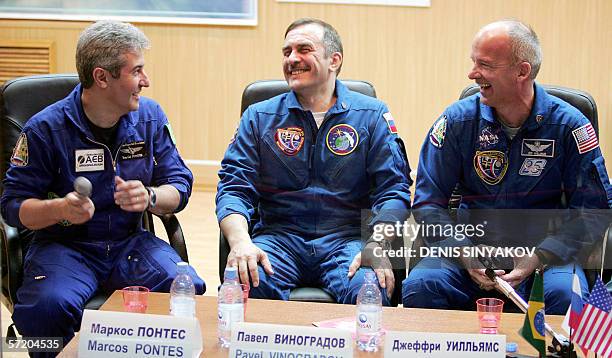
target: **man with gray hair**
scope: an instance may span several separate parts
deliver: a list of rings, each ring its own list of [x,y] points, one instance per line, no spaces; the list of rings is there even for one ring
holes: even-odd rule
[[[420,154],[413,211],[418,223],[442,225],[464,223],[480,225],[484,235],[460,238],[451,231],[423,237],[426,245],[447,253],[446,257],[425,257],[417,264],[403,284],[403,305],[409,307],[470,309],[474,307],[475,298],[491,295],[495,282],[487,277],[482,264],[465,249],[475,244],[497,247],[513,246],[522,241],[534,248],[534,255],[510,258],[505,270],[498,270],[494,273],[516,288],[518,293],[527,299],[535,269],[546,264],[544,283],[546,313],[564,314],[570,301],[574,267],[584,293],[588,290],[584,273],[579,266],[572,265],[579,251],[592,243],[582,238],[588,229],[580,225],[581,239],[568,233],[568,225],[562,225],[564,231],[548,232],[530,209],[579,209],[606,209],[612,202],[612,191],[595,132],[586,117],[567,103],[550,95],[535,81],[542,59],[538,38],[533,30],[519,21],[508,20],[491,23],[480,30],[473,41],[471,57],[474,66],[467,76],[480,87],[479,93],[454,103],[437,119],[425,140]],[[449,215],[448,208],[454,189],[461,197],[456,221]],[[519,221],[511,219],[518,213],[522,213]],[[502,212],[498,209],[521,209]]]
[[[16,145],[6,177],[1,204],[2,215],[9,225],[36,231],[25,260],[23,285],[18,289],[13,319],[21,335],[32,337],[62,337],[67,344],[80,324],[84,303],[99,290],[110,291],[133,285],[145,286],[153,291],[168,292],[177,271],[176,264],[182,260],[167,243],[142,228],[142,215],[148,211],[157,214],[177,212],[185,207],[191,192],[193,177],[179,155],[167,118],[157,103],[140,95],[141,90],[150,84],[144,66],[143,51],[150,45],[146,36],[132,24],[102,21],[85,28],[78,41],[76,55],[77,69],[81,83],[65,98],[39,112],[28,121]],[[90,195],[74,188],[75,179],[81,176],[93,183]],[[199,295],[205,291],[204,283],[192,269],[191,273]]]

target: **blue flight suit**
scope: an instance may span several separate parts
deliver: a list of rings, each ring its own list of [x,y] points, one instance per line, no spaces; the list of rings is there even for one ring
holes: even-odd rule
[[[457,183],[462,197],[457,216],[461,218],[463,212],[475,213],[488,209],[606,209],[612,204],[612,190],[595,134],[587,119],[578,110],[556,97],[547,94],[543,88],[535,84],[535,100],[529,117],[511,141],[505,133],[492,108],[481,103],[479,93],[452,104],[435,123],[423,145],[420,156],[413,209],[417,222],[453,223],[448,214],[448,202]],[[522,222],[504,222],[509,211],[497,214],[498,234],[506,230],[507,237],[503,238],[459,241],[454,237],[438,237],[426,243],[431,246],[446,247],[484,244],[494,246],[502,246],[527,238],[538,238],[530,244],[554,254],[560,261],[558,266],[549,267],[544,273],[546,312],[564,314],[570,301],[573,266],[568,265],[586,243],[576,236],[560,234],[546,236],[546,232],[535,232],[542,227],[530,222],[531,210],[528,215],[521,215]],[[403,283],[403,302],[405,307],[451,308],[470,308],[474,303],[474,298],[485,294],[459,265],[452,260],[428,257],[421,260]],[[525,299],[529,296],[532,279],[527,279],[516,289]],[[587,283],[583,272],[579,266],[576,271],[581,279],[581,286],[586,294]],[[563,194],[567,200],[567,205],[562,202]]]
[[[2,216],[9,225],[22,229],[19,213],[21,203],[28,198],[46,199],[60,198],[73,191],[75,177],[84,176],[92,182],[92,200],[95,206],[94,218],[81,225],[73,225],[65,221],[36,231],[24,261],[24,281],[17,293],[17,301],[12,318],[23,336],[62,336],[66,344],[79,328],[84,304],[99,289],[112,290],[131,285],[143,285],[154,291],[168,292],[172,281],[176,274],[176,263],[182,261],[170,245],[142,228],[142,213],[126,212],[114,203],[115,175],[127,180],[140,180],[145,186],[171,184],[179,191],[181,198],[177,212],[185,207],[191,193],[192,173],[184,164],[173,141],[169,123],[160,106],[152,100],[141,96],[139,109],[122,116],[118,124],[115,143],[116,153],[94,139],[83,110],[81,100],[82,89],[80,83],[67,97],[46,108],[34,116],[26,123],[11,160],[11,165],[6,175],[1,203]],[[191,273],[199,295],[205,291],[204,281],[192,269]]]
[[[300,286],[319,286],[330,292],[337,302],[355,303],[357,294],[364,278],[364,270],[359,270],[350,281],[347,276],[349,265],[362,248],[360,223],[362,214],[371,209],[374,215],[370,223],[400,220],[410,207],[410,171],[401,140],[386,106],[381,101],[349,90],[338,79],[335,84],[336,104],[326,113],[324,122],[318,130],[311,112],[303,109],[293,91],[253,105],[244,112],[238,130],[223,159],[216,200],[218,222],[231,214],[241,214],[250,222],[256,211],[259,216],[251,228],[253,242],[267,253],[275,273],[269,277],[259,266],[260,286],[251,288],[251,296],[287,300],[291,289]]]

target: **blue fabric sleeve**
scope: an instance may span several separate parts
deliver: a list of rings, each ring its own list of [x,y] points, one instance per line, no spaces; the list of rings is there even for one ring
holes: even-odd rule
[[[0,201],[2,216],[9,225],[20,228],[24,228],[19,217],[19,211],[23,201],[30,198],[43,199],[47,199],[47,193],[44,189],[49,187],[54,176],[55,168],[54,152],[48,145],[48,141],[44,140],[42,135],[36,131],[31,127],[25,126],[23,133],[27,139],[27,160],[25,165],[21,166],[17,166],[11,163],[4,179],[4,190]]]
[[[180,156],[177,148],[172,138],[167,118],[162,109],[158,104],[157,109],[158,122],[156,130],[154,134],[153,143],[154,156],[156,164],[153,170],[152,184],[155,186],[160,186],[165,184],[169,184],[175,187],[178,191],[180,195],[180,201],[179,205],[174,212],[179,212],[186,206],[192,190],[193,179],[193,175]]]
[[[446,110],[436,121],[428,133],[421,148],[416,180],[415,199],[413,206],[413,213],[418,224],[435,225],[446,225],[455,223],[449,214],[448,207],[452,193],[462,174],[462,164],[465,159],[462,156],[458,141],[457,135],[453,130],[453,123],[451,114]],[[473,243],[467,238],[459,240],[451,236],[424,237],[426,245],[445,247],[462,246],[469,246]],[[444,133],[441,137],[431,133],[436,129]],[[440,130],[441,121],[445,121],[444,130]]]
[[[610,215],[608,210],[600,210],[610,208],[612,201],[612,190],[602,154],[599,147],[582,154],[578,150],[577,145],[569,130],[566,138],[565,167],[563,174],[564,189],[569,207],[576,216],[565,224],[553,235],[548,236],[540,243],[539,248],[550,252],[556,256],[561,263],[566,263],[572,261],[578,256],[581,249],[586,248],[602,239],[605,230],[610,224]],[[587,119],[583,117],[576,128],[588,123]]]
[[[370,147],[368,151],[367,173],[371,183],[370,200],[374,217],[369,224],[373,225],[380,222],[402,222],[409,216],[410,202],[410,187],[412,183],[409,164],[402,141],[397,134],[392,133],[382,114],[390,112],[383,104],[377,115],[378,119],[371,130],[371,136]]]
[[[260,161],[258,151],[259,141],[258,143],[259,134],[255,125],[257,116],[255,111],[250,106],[243,114],[236,134],[227,149],[221,164],[218,187],[216,198],[216,214],[219,222],[232,213],[239,214],[244,216],[249,223],[258,203],[259,194],[255,184],[259,173]]]

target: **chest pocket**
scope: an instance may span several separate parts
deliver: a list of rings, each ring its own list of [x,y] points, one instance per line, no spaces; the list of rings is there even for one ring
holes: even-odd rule
[[[332,152],[327,146],[322,149],[322,155],[324,163],[323,167],[325,172],[324,179],[330,187],[343,189],[350,188],[355,191],[360,184],[366,185],[365,176],[366,171],[368,140],[367,131],[359,130],[359,140],[354,150],[348,154],[344,155],[339,155]]]
[[[147,147],[145,142],[135,142],[133,143],[125,144],[121,146],[116,154],[117,166],[116,174],[125,180],[140,180],[145,185],[150,185],[152,178],[152,171],[155,164],[153,158],[151,151],[151,148]]]
[[[276,142],[275,136],[276,132],[270,131],[264,135],[260,153],[261,159],[260,178],[263,184],[279,189],[292,190],[297,190],[305,188],[309,182],[309,173],[308,168],[310,145],[306,139],[294,155],[290,155],[283,152]]]

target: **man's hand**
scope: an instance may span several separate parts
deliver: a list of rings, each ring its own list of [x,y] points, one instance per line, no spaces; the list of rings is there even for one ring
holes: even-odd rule
[[[362,261],[362,253],[360,252],[355,256],[349,267],[348,276],[350,278],[354,276],[354,275],[361,266],[368,266],[373,268],[381,287],[387,291],[387,296],[391,298],[395,285],[395,281],[391,263],[387,257],[383,257],[379,258],[374,256],[373,253],[374,248],[379,247],[378,243],[375,242],[366,244],[364,251],[366,252],[366,256]]]
[[[484,268],[480,269],[467,269],[468,272],[472,280],[479,285],[480,289],[488,291],[495,289],[496,282],[491,280],[485,273],[485,269]],[[503,270],[495,270],[496,276],[501,276],[506,272]]]
[[[243,241],[233,246],[228,256],[227,267],[237,266],[240,277],[240,281],[245,284],[249,284],[249,274],[250,276],[254,287],[258,287],[259,283],[258,268],[258,262],[260,262],[265,272],[270,275],[274,274],[266,253],[250,241]]]
[[[149,193],[141,181],[137,180],[130,180],[126,181],[116,175],[115,180],[116,186],[114,196],[115,203],[123,210],[130,212],[143,212],[147,209],[149,202]]]
[[[512,287],[516,288],[519,284],[533,273],[541,264],[538,257],[535,255],[531,256],[517,257],[514,258],[514,269],[507,274],[501,276],[501,278],[509,283]]]
[[[82,224],[88,221],[93,217],[95,210],[95,206],[89,197],[82,196],[75,192],[69,192],[63,199],[60,212],[60,216],[62,220],[66,220],[73,224]]]
[[[471,278],[482,290],[489,291],[495,289],[496,282],[490,279],[485,273],[486,268],[484,266],[477,258],[471,257],[464,257],[463,255],[460,259],[462,265],[467,271]],[[494,270],[496,276],[501,276],[506,272],[503,270]],[[478,245],[481,246],[486,246],[484,245]]]

